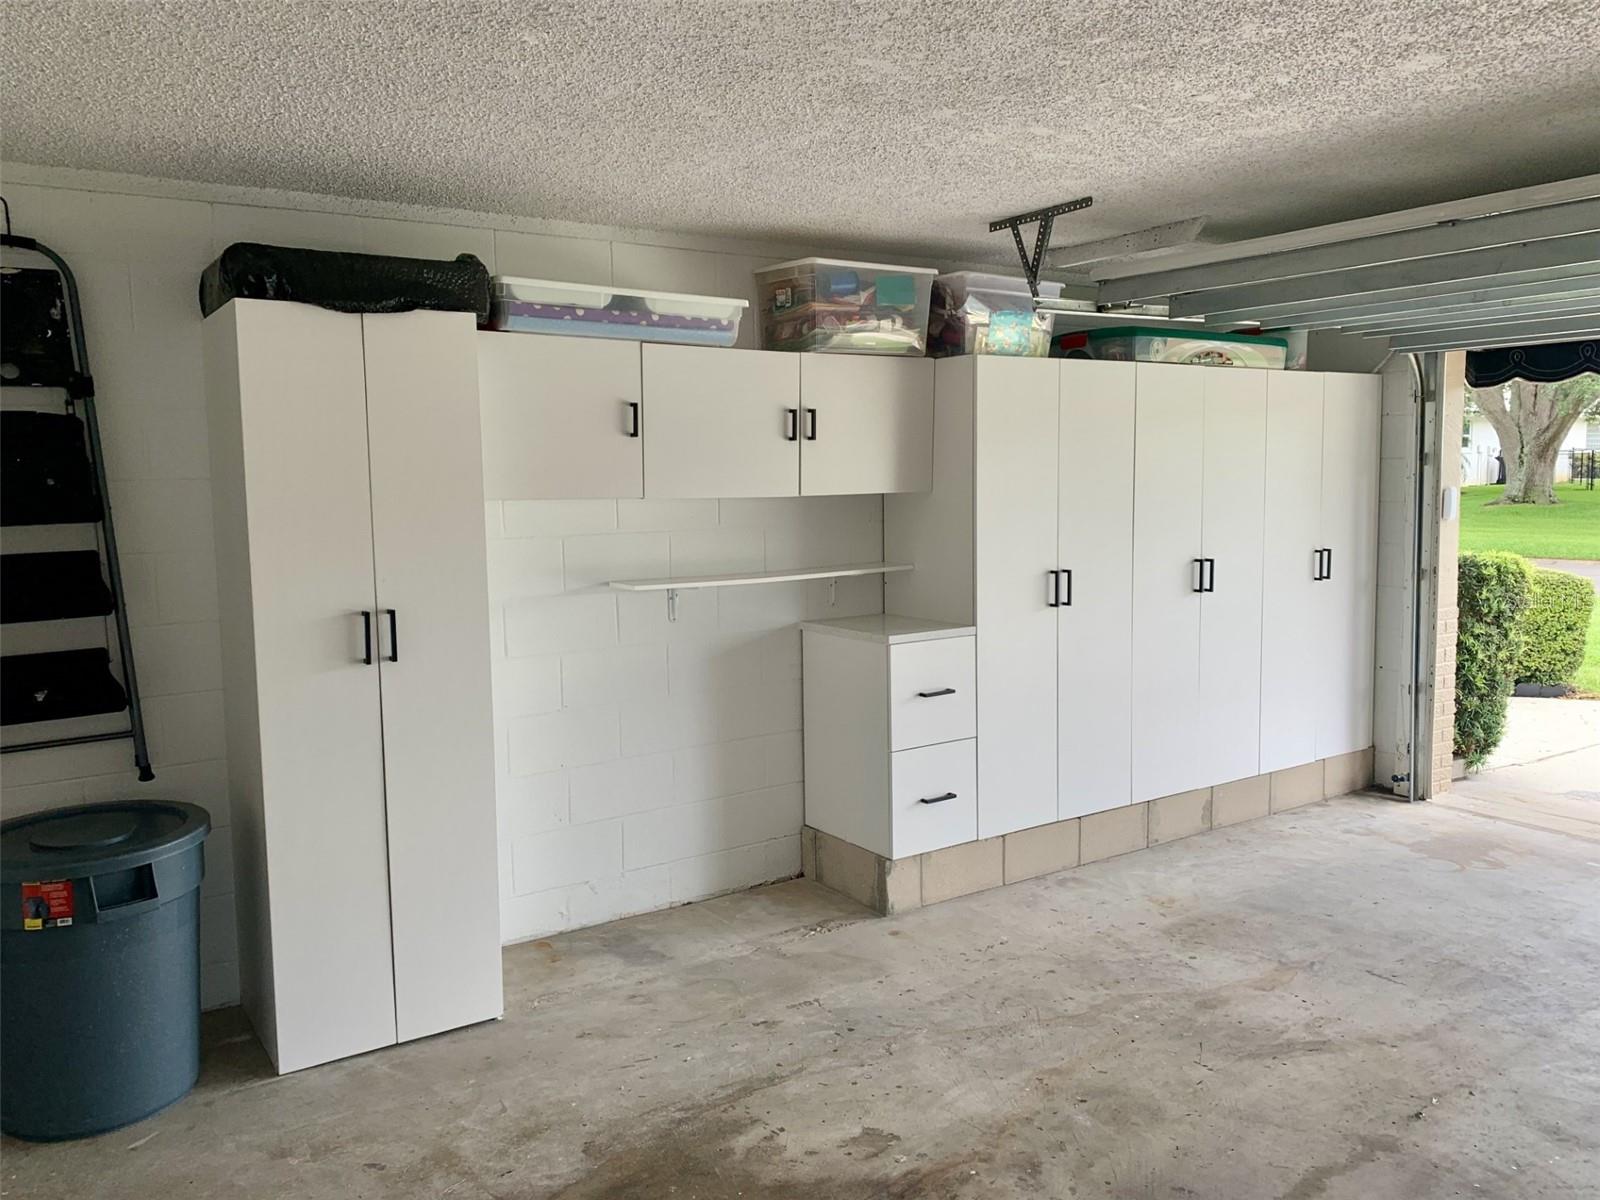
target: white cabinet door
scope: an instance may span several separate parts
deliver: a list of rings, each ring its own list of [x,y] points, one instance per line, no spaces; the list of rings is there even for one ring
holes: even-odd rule
[[[1136,425],[1134,485],[1133,686],[1133,801],[1144,801],[1208,784],[1200,757],[1200,599],[1197,560],[1202,557],[1202,505],[1205,411],[1203,379],[1223,369],[1141,363],[1136,366]]]
[[[280,1070],[287,1072],[394,1043],[396,1039],[378,667],[364,663],[363,612],[376,616],[361,317],[297,304],[238,299],[207,322],[208,374],[216,460],[220,592],[225,606],[231,766],[241,792],[235,803],[244,911],[247,1001]]]
[[[470,314],[416,312],[364,317],[373,524],[378,601],[381,680],[397,1035],[403,1041],[497,1016],[502,1012],[488,612],[474,327]]]
[[[481,467],[487,499],[636,498],[643,496],[643,478],[640,344],[636,342],[487,332],[476,334],[483,439]]]
[[[1056,612],[1051,608],[1048,573],[1056,567],[1059,368],[1051,360],[987,358],[976,363],[975,432],[975,600],[980,633],[977,639],[979,837],[988,837],[1056,820]]]
[[[1260,771],[1265,773],[1316,760],[1316,731],[1324,684],[1321,678],[1323,641],[1317,622],[1323,584],[1318,581],[1323,432],[1323,376],[1317,373],[1288,371],[1268,373],[1267,428],[1262,624]]]
[[[1065,819],[1131,802],[1131,708],[1135,390],[1135,368],[1132,364],[1070,360],[1061,363],[1059,460],[1059,551],[1055,564],[1063,571],[1058,619],[1058,819]]]
[[[1203,514],[1202,550],[1207,560],[1206,589],[1201,602],[1200,715],[1202,777],[1193,786],[1204,786],[1257,775],[1260,761],[1262,570],[1266,437],[1266,372],[1244,369],[1202,368],[1205,399]]]
[[[799,495],[800,449],[799,354],[646,344],[642,346],[643,392],[647,416],[644,436],[645,496],[651,498],[771,497]]]
[[[1319,585],[1318,621],[1322,652],[1320,672],[1322,706],[1317,719],[1317,757],[1326,757],[1356,751],[1371,745],[1375,632],[1379,439],[1381,412],[1379,379],[1369,376],[1330,374],[1325,377],[1321,522],[1327,580]]]
[[[933,360],[870,356],[813,354],[799,356],[802,418],[801,491],[802,495],[867,494],[927,491],[932,487],[933,433]]]

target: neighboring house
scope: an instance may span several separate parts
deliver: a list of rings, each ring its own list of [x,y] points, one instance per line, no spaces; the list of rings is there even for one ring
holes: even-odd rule
[[[1499,437],[1490,423],[1482,414],[1468,413],[1464,424],[1461,448],[1462,485],[1493,484],[1498,479]],[[1555,482],[1564,482],[1570,478],[1570,450],[1600,449],[1600,418],[1575,423],[1564,442],[1555,469]]]

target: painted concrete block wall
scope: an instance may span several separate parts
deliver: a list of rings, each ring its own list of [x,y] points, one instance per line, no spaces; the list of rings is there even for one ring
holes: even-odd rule
[[[508,501],[487,504],[501,834],[502,938],[510,942],[799,874],[802,789],[799,619],[882,612],[882,582],[876,577],[839,580],[832,605],[826,581],[680,592],[676,621],[669,621],[664,593],[612,593],[606,580],[876,560],[882,553],[882,498],[865,496],[776,500]]]
[[[818,612],[818,592],[747,589],[734,596],[686,601],[683,621],[669,629],[662,609],[593,592],[592,583],[613,573],[651,574],[667,564],[761,561],[776,566],[827,561],[836,539],[863,546],[843,559],[881,556],[881,504],[874,498],[839,503],[791,501],[646,509],[509,503],[491,517],[499,610],[495,672],[502,765],[502,865],[507,937],[586,923],[798,870],[798,678],[782,625]],[[239,240],[428,257],[476,253],[494,272],[754,297],[753,268],[818,248],[735,243],[275,193],[5,165],[3,186],[17,232],[41,238],[68,258],[81,284],[142,691],[146,699],[157,781],[138,785],[125,742],[6,756],[0,766],[5,816],[78,802],[145,795],[202,803],[214,816],[202,910],[203,1001],[209,1008],[235,1001],[238,993],[231,857],[197,276],[224,246]],[[840,588],[841,607],[830,612],[875,611],[864,584]],[[754,322],[746,321],[740,344],[755,345]]]

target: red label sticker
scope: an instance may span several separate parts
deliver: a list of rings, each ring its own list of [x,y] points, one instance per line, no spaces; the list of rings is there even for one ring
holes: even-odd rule
[[[74,907],[73,885],[71,879],[34,882],[22,882],[21,887],[23,926],[25,930],[37,930],[60,926],[69,926],[73,923]]]

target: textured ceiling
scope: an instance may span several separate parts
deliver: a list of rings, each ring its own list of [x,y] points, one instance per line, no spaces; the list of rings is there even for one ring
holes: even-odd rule
[[[536,3],[383,2],[137,3],[6,0],[0,18],[1,148],[12,161],[698,233],[921,249],[978,258],[1011,253],[986,220],[1088,192],[1096,206],[1059,223],[1058,245],[1207,212],[1210,237],[1228,240],[1600,171],[1600,5],[1591,0],[1316,0],[1312,4],[945,0],[941,3],[658,3],[642,0]]]

